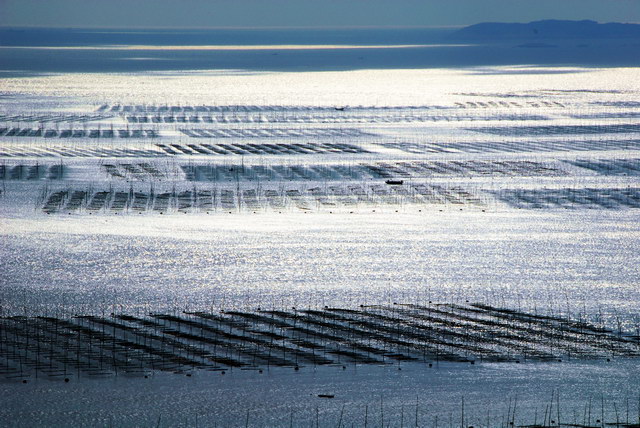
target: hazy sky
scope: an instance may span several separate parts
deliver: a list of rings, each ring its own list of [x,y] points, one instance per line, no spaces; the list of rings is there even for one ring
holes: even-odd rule
[[[143,28],[148,27],[229,27],[312,26],[457,26],[489,21],[525,22],[540,19],[590,19],[601,21],[640,22],[640,0],[0,0],[0,26],[109,27]]]

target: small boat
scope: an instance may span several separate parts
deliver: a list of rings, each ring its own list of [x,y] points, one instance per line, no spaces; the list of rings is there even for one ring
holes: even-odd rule
[[[321,398],[334,398],[334,395],[332,394],[318,394],[318,397]]]
[[[403,180],[391,179],[389,179],[385,181],[386,184],[391,185],[401,185],[403,184]]]
[[[345,109],[345,107],[335,107],[334,106],[335,110],[340,111],[344,111]]]

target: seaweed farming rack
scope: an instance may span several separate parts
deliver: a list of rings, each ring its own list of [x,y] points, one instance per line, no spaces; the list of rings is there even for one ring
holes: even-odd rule
[[[327,307],[322,309],[236,310],[217,313],[185,312],[177,314],[153,313],[144,316],[115,313],[105,316],[80,315],[70,318],[46,316],[32,317],[13,316],[0,319],[0,377],[6,380],[27,381],[37,377],[66,378],[73,376],[101,377],[122,374],[144,375],[150,371],[184,372],[196,369],[224,371],[231,369],[260,370],[278,366],[295,368],[323,365],[344,366],[348,364],[422,364],[429,367],[444,361],[472,364],[476,362],[503,362],[562,361],[568,359],[640,358],[640,336],[611,330],[582,321],[505,309],[479,304],[435,304],[424,306],[409,304],[394,304],[387,306],[362,306],[358,310]]]

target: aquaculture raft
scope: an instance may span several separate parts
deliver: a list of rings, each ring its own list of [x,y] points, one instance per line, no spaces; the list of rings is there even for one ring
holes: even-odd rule
[[[0,319],[0,379],[26,380],[33,377],[108,376],[123,373],[142,375],[152,370],[180,372],[196,369],[223,370],[232,368],[259,369],[274,366],[299,368],[305,366],[359,364],[393,364],[406,363],[432,365],[441,361],[468,363],[482,361],[523,363],[527,361],[562,361],[568,359],[640,358],[640,336],[609,330],[583,321],[529,313],[479,304],[432,304],[425,306],[410,304],[395,304],[387,306],[363,306],[357,309],[339,308],[233,311],[216,313],[192,312],[138,316],[123,314],[75,316],[71,318],[45,317],[6,317]]]

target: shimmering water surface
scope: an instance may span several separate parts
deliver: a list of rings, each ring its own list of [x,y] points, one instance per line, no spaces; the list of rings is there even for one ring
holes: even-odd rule
[[[354,306],[387,302],[474,301],[531,309],[536,308],[558,312],[612,313],[616,310],[633,317],[640,297],[637,285],[638,241],[637,215],[636,211],[612,212],[602,211],[542,213],[506,212],[420,212],[402,213],[234,215],[175,217],[120,217],[5,220],[2,254],[4,266],[3,309],[9,313],[30,314],[58,311],[72,313],[101,312],[114,306],[121,311],[164,311],[208,308],[302,306]]]
[[[113,73],[31,75],[27,70],[4,70],[10,77],[0,79],[0,316],[56,316],[167,313],[203,310],[353,307],[384,303],[473,302],[583,320],[631,335],[638,329],[640,233],[638,69],[527,66],[394,69],[361,69],[351,50],[342,57],[354,71],[267,71],[257,68],[171,71],[173,67],[133,71],[120,67]],[[501,426],[517,397],[516,423],[540,422],[553,390],[564,422],[584,420],[585,405],[602,399],[607,422],[626,414],[627,399],[633,416],[637,413],[638,361],[617,359],[607,362],[441,364],[435,367],[412,363],[382,367],[334,367],[221,372],[193,371],[191,376],[150,373],[148,379],[120,376],[98,380],[74,376],[68,384],[44,378],[2,382],[0,424],[7,426],[197,426],[290,426],[361,426],[366,413],[372,424],[415,425],[417,396],[419,426],[460,424],[462,395],[466,402],[465,424],[476,426]],[[335,399],[318,399],[317,394],[335,394]]]

